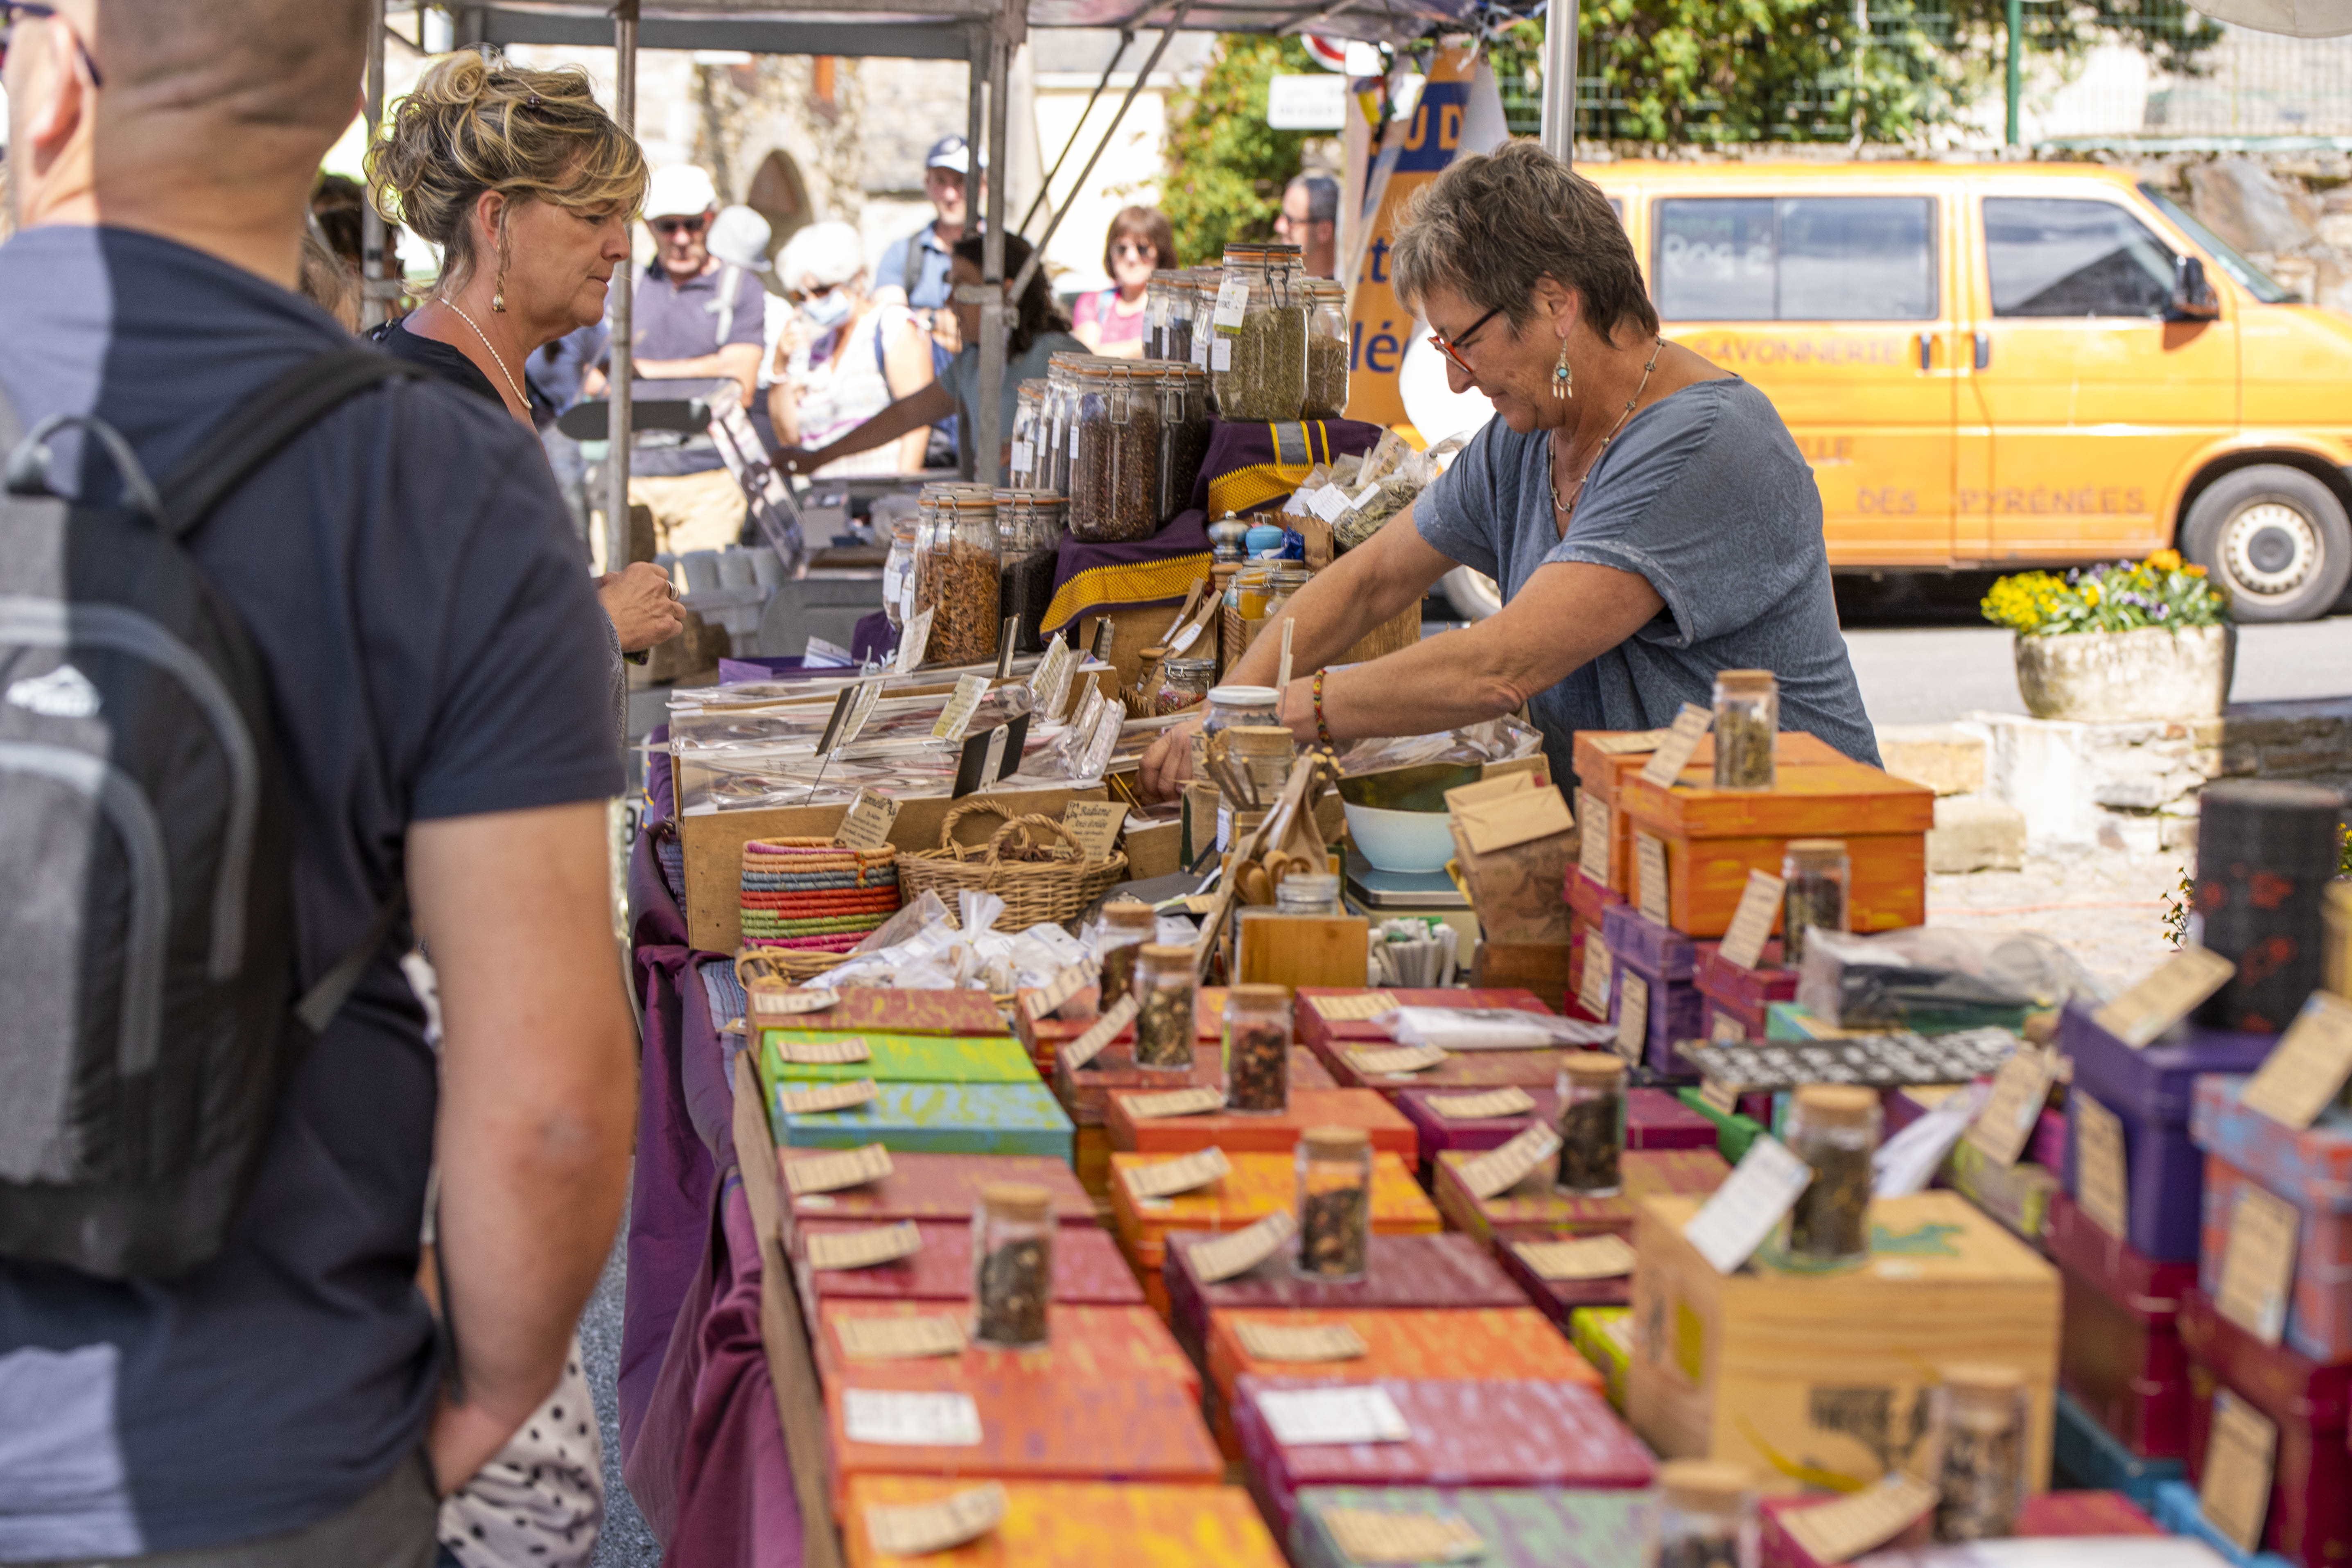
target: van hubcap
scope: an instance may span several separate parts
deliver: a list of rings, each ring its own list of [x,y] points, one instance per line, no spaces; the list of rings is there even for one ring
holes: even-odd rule
[[[2245,592],[2265,597],[2282,596],[2297,589],[2315,568],[2320,552],[2319,534],[2311,521],[2294,507],[2277,501],[2263,501],[2234,513],[2223,529],[2221,557],[2231,578]]]

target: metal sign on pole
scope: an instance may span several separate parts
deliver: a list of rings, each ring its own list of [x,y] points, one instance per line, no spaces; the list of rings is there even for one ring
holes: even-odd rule
[[[635,276],[633,225],[630,255],[615,271],[609,308],[611,323],[605,563],[608,571],[621,571],[629,564],[630,518],[629,491],[633,401],[633,310]],[[622,130],[634,137],[635,128],[638,0],[616,0],[614,10],[616,71],[614,117]]]

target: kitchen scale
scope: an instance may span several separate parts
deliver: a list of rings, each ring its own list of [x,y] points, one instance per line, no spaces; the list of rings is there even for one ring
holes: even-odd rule
[[[1445,872],[1411,873],[1376,869],[1352,844],[1347,847],[1342,896],[1351,911],[1365,915],[1376,923],[1385,919],[1431,916],[1444,921],[1457,931],[1457,949],[1465,973],[1480,936],[1479,925],[1467,900]]]

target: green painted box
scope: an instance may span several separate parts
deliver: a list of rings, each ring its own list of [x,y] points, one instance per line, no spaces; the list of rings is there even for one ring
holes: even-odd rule
[[[773,1093],[770,1096],[771,1121],[780,1144],[787,1147],[847,1149],[878,1142],[892,1152],[1039,1155],[1071,1161],[1074,1127],[1052,1095],[1033,1079],[1030,1083],[880,1083],[877,1099],[849,1110],[786,1115],[777,1109]]]
[[[760,1066],[762,1086],[772,1099],[778,1083],[809,1084],[873,1079],[878,1082],[980,1083],[1039,1083],[1038,1077],[1024,1047],[1013,1037],[940,1037],[856,1031],[764,1031]],[[825,1043],[862,1038],[871,1054],[869,1060],[845,1064],[786,1063],[782,1057],[782,1041]]]

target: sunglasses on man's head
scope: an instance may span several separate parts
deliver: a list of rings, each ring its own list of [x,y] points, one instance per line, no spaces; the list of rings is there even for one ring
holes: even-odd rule
[[[9,37],[14,26],[21,19],[44,19],[55,17],[58,14],[54,5],[39,3],[36,0],[0,0],[0,69],[5,69],[8,49]],[[87,47],[77,35],[76,43],[93,85],[103,86],[102,78]]]
[[[664,217],[652,220],[650,226],[665,237],[672,236],[682,231],[690,234],[698,234],[703,231],[708,220],[702,215],[689,217]]]

